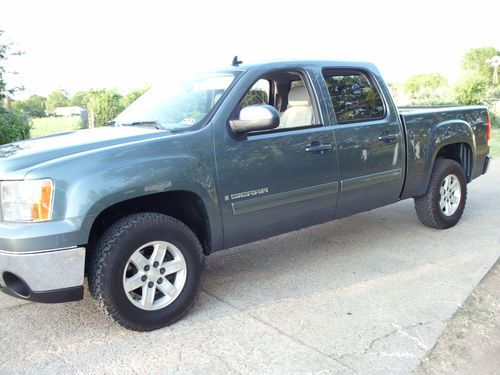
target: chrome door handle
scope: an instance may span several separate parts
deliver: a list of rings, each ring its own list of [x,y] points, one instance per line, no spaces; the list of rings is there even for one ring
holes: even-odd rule
[[[399,135],[400,134],[386,134],[378,137],[378,140],[388,143],[392,143],[394,141],[398,139]]]
[[[312,143],[312,144],[305,148],[305,151],[308,152],[321,152],[329,150],[333,148],[332,144]]]

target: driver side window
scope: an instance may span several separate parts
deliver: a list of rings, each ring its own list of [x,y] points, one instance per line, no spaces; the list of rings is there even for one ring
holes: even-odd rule
[[[309,91],[300,73],[280,71],[266,75],[257,81],[249,90],[240,102],[235,115],[237,116],[240,110],[249,106],[266,104],[274,107],[280,114],[280,123],[279,127],[267,131],[272,131],[311,126],[319,124],[312,103]]]
[[[242,109],[248,106],[253,105],[269,104],[270,88],[271,82],[264,79],[258,80],[246,94],[240,103],[240,108]]]

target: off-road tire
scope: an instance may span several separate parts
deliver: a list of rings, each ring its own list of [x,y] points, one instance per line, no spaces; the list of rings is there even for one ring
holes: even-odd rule
[[[91,256],[89,271],[89,285],[91,294],[97,301],[99,305],[110,318],[126,328],[137,331],[151,331],[174,323],[186,314],[195,299],[200,287],[204,258],[202,248],[198,239],[191,229],[175,218],[157,213],[137,213],[123,218],[112,225],[99,239]],[[186,280],[181,292],[172,303],[158,310],[148,311],[140,309],[130,302],[124,289],[123,282],[124,270],[131,254],[137,249],[152,241],[166,241],[173,244],[181,251],[186,263]]]
[[[456,225],[462,216],[465,206],[467,195],[467,184],[464,172],[462,166],[456,161],[448,159],[436,159],[426,194],[422,196],[414,198],[414,201],[416,213],[421,223],[429,227],[439,229],[446,229]],[[440,188],[445,178],[450,175],[455,175],[460,183],[461,197],[458,207],[454,213],[450,216],[446,216],[440,207]]]

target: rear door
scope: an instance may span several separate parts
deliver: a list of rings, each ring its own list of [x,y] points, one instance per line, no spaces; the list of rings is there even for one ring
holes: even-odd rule
[[[328,68],[323,70],[324,81],[334,109],[335,123],[334,130],[338,151],[340,190],[338,203],[335,217],[341,217],[396,202],[399,198],[404,180],[404,143],[402,127],[395,109],[386,88],[381,86],[369,71],[360,69],[348,69]]]

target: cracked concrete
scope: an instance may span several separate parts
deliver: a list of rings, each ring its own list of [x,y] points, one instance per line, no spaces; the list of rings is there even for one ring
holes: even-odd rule
[[[414,215],[412,202],[408,201],[341,220],[215,254],[207,258],[206,275],[202,291],[192,311],[180,323],[148,334],[128,331],[114,324],[98,311],[94,302],[87,293],[83,302],[55,305],[31,304],[0,294],[0,374],[35,373],[39,374],[76,373],[109,374],[139,373],[158,374],[225,374],[276,373],[299,374],[396,374],[412,372],[441,335],[449,320],[500,255],[500,164],[493,162],[490,173],[469,185],[469,197],[465,214],[460,224],[446,231],[431,230],[422,226]]]

